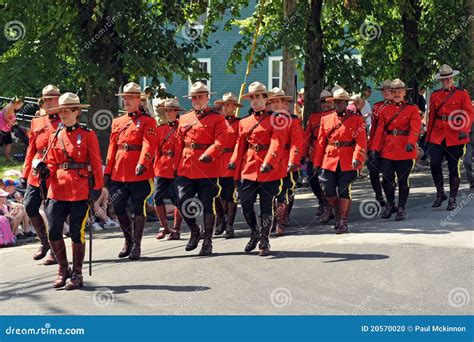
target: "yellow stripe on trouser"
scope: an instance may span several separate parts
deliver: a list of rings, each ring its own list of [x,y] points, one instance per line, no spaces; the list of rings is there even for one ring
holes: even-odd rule
[[[83,245],[85,242],[85,229],[90,210],[90,206],[88,203],[87,208],[87,210],[85,216],[82,221],[80,231],[80,241]],[[91,223],[92,225],[92,222]]]
[[[279,190],[276,196],[272,197],[272,202],[271,200],[272,206],[272,217],[274,214],[274,208],[275,210],[273,203],[274,205],[275,198],[282,192],[283,184],[284,180],[282,179],[284,178],[280,179],[280,183],[278,188]]]
[[[216,196],[212,198],[212,207],[213,215],[215,215],[217,214],[216,209],[216,199],[220,196],[222,188],[220,185],[220,179],[219,176],[216,180],[216,184],[218,188],[218,192]]]
[[[413,159],[412,162],[413,163],[411,168],[410,171],[410,172],[407,178],[407,184],[409,188],[410,186],[410,177],[411,173],[413,170],[416,164],[416,159]]]
[[[457,174],[458,178],[461,178],[461,163],[463,160],[466,153],[467,147],[467,146],[465,143],[463,148],[463,152],[462,156],[459,158],[458,163],[457,170]]]
[[[233,194],[232,192],[233,203],[236,204],[238,199],[237,188],[235,187],[233,187]]]
[[[153,179],[149,179],[150,186],[150,190],[151,189],[149,194],[145,199],[143,205],[143,216],[147,217],[146,212],[146,204],[149,198],[153,195],[154,191],[154,183]]]
[[[290,190],[291,190],[293,193],[296,186],[296,182],[294,178],[294,174],[293,171],[290,171],[289,174],[291,185],[289,189],[287,189],[286,197],[286,201],[288,204],[289,200],[288,194]],[[298,172],[298,178],[299,176],[299,169]],[[293,195],[294,197],[294,194]]]

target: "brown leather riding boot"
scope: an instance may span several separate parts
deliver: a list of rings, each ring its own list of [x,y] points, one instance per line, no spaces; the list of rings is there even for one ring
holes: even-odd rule
[[[128,215],[124,215],[122,216],[117,216],[117,218],[120,224],[120,227],[123,233],[125,240],[125,242],[123,248],[117,257],[122,258],[129,256],[132,246],[132,229],[130,219]]]
[[[336,229],[336,234],[342,234],[347,233],[349,232],[348,225],[348,218],[351,205],[352,201],[351,199],[341,198],[339,198],[338,203],[339,201],[340,222],[340,223]]]
[[[277,204],[276,215],[276,222],[277,220],[276,227],[276,236],[284,236],[285,232],[284,222],[285,220],[287,204],[285,203],[279,203]]]
[[[62,287],[66,285],[66,281],[70,276],[71,272],[67,258],[66,247],[63,239],[56,241],[51,241],[50,244],[52,250],[55,254],[58,261],[59,267],[58,272],[58,276],[53,285],[54,288],[58,288]]]
[[[261,230],[259,248],[259,256],[266,256],[270,255],[270,247],[269,238],[272,221],[272,217],[269,215],[261,215]]]
[[[228,239],[234,238],[234,229],[233,227],[235,219],[237,208],[237,203],[232,202],[228,202],[227,207],[227,213],[228,217],[227,221],[225,238]]]
[[[450,187],[450,191],[448,203],[447,208],[448,211],[454,210],[457,206],[456,201],[457,196],[459,187],[460,185],[460,178],[456,178],[450,177],[449,183]]]
[[[142,215],[135,215],[135,217],[133,223],[133,243],[132,248],[130,252],[129,259],[132,260],[138,260],[140,259],[141,251],[141,243],[143,235],[145,222],[146,218]]]
[[[182,217],[178,209],[178,208],[175,207],[174,212],[174,225],[169,236],[168,236],[167,240],[180,240],[180,232],[182,221]]]
[[[73,265],[72,274],[65,287],[66,290],[72,290],[84,287],[83,286],[83,282],[82,269],[85,253],[85,244],[80,243],[76,243],[72,242],[73,258]]]
[[[32,256],[34,260],[40,260],[45,257],[50,247],[45,223],[41,215],[39,215],[34,217],[30,217],[30,220],[33,226],[40,241],[40,246],[36,253]]]
[[[327,204],[324,209],[324,211],[320,218],[319,222],[322,223],[328,223],[331,219],[335,219],[335,222],[334,227],[337,228],[340,222],[339,207],[338,202],[338,198],[339,197],[335,196],[334,197],[330,197],[326,198],[327,202]]]
[[[208,256],[212,255],[212,239],[215,222],[216,219],[215,215],[209,214],[204,214],[204,240],[201,249],[199,253],[200,256]]]
[[[166,235],[170,233],[167,220],[166,206],[164,205],[158,205],[160,206],[155,206],[155,211],[160,222],[162,228],[158,233],[156,237],[156,239],[162,239],[166,237]]]

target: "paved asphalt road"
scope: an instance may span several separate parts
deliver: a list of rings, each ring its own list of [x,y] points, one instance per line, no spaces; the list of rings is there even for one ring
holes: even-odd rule
[[[413,175],[411,179],[412,188],[408,206],[408,220],[403,222],[362,217],[363,205],[374,197],[367,180],[358,180],[353,187],[353,203],[350,222],[352,234],[337,236],[330,225],[319,225],[314,218],[316,202],[313,196],[306,192],[298,194],[292,215],[293,223],[285,237],[271,239],[272,255],[268,257],[258,257],[255,252],[248,254],[242,252],[249,234],[240,212],[236,218],[237,236],[233,241],[215,237],[214,244],[215,256],[204,258],[197,255],[198,251],[184,252],[184,246],[189,236],[186,227],[181,241],[159,241],[154,238],[157,230],[156,224],[149,226],[145,233],[142,260],[137,262],[116,259],[122,244],[121,233],[117,230],[100,232],[94,241],[94,265],[92,277],[85,275],[85,289],[77,291],[54,290],[51,285],[56,273],[56,266],[44,266],[30,258],[37,247],[36,243],[0,250],[0,288],[1,314],[111,314],[115,315],[132,314],[172,315],[177,314],[205,315],[210,314],[369,314],[473,314],[473,259],[474,193],[463,184],[458,201],[458,210],[447,213],[445,206],[435,209],[431,208],[434,192],[428,170]]]

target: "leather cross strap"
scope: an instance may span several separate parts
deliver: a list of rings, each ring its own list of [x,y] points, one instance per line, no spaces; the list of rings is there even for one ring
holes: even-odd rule
[[[406,108],[408,104],[406,103],[404,103],[400,108],[386,124],[385,126],[385,130],[388,130],[389,125],[400,115],[404,108]]]
[[[450,92],[440,104],[436,109],[435,107],[434,113],[436,117],[437,119],[438,117],[437,115],[442,106],[446,103],[449,98],[456,92],[457,88],[455,88],[450,91]],[[442,121],[446,121],[448,120],[444,120]]]
[[[326,136],[327,140],[329,141],[332,134],[338,129],[342,126],[343,122],[347,120],[347,119],[353,115],[354,114],[346,113],[346,117],[345,115],[338,124],[332,128]]]
[[[225,153],[229,153],[234,151],[234,147],[230,147],[228,148],[223,148],[222,152]]]

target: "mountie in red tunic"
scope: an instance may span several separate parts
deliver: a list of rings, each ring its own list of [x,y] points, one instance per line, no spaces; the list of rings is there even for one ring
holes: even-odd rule
[[[335,111],[324,116],[321,120],[321,125],[318,137],[318,145],[313,162],[314,166],[335,172],[339,163],[342,171],[351,171],[355,169],[352,166],[352,159],[358,160],[361,164],[359,168],[362,166],[365,159],[366,149],[366,132],[363,118],[358,115],[345,112],[340,117]]]
[[[227,130],[225,139],[225,143],[223,146],[223,153],[220,159],[220,164],[221,170],[220,177],[235,177],[235,170],[229,170],[228,166],[236,145],[238,136],[239,128],[239,123],[240,119],[234,116],[226,116],[225,119]]]
[[[267,111],[260,111],[241,119],[239,125],[239,134],[236,148],[230,161],[236,165],[236,170],[235,179],[244,179],[261,182],[265,182],[277,180],[286,177],[287,173],[287,166],[283,149],[287,134],[287,129],[283,129],[278,125],[279,120],[275,120],[277,115]],[[269,164],[272,168],[269,172],[263,173],[260,170],[263,163]]]
[[[412,104],[402,102],[397,104],[392,103],[384,108],[381,113],[371,148],[373,150],[379,152],[382,158],[393,160],[407,160],[416,158],[417,151],[415,147],[420,135],[421,127],[421,117],[417,106]],[[411,144],[413,148],[411,152],[406,151],[407,144]],[[392,119],[398,113],[393,121]]]
[[[322,117],[328,114],[333,112],[333,110],[322,112],[316,112],[311,114],[308,120],[306,128],[304,132],[303,148],[302,157],[308,157],[311,162],[314,158],[314,153],[317,147],[317,143],[319,130]]]
[[[31,122],[29,143],[26,154],[23,168],[22,177],[23,178],[27,179],[28,184],[39,188],[39,178],[37,173],[32,171],[32,163],[34,159],[42,159],[45,152],[48,146],[49,137],[51,133],[56,130],[60,122],[60,120],[57,114],[51,114],[33,118]],[[49,185],[49,178],[47,181]]]
[[[152,179],[154,175],[153,161],[156,150],[157,139],[156,126],[156,121],[152,118],[140,112],[135,112],[123,115],[113,120],[109,146],[104,174],[109,175],[113,181],[124,182],[134,182]],[[145,167],[145,171],[142,175],[136,176],[135,171],[137,164],[141,164]]]
[[[157,135],[158,139],[156,154],[155,153],[154,170],[155,176],[172,179],[174,176],[174,171],[176,170],[179,156],[177,150],[179,142],[178,126],[179,122],[177,120],[161,125],[157,129]]]
[[[446,138],[446,146],[453,146],[469,143],[469,134],[474,118],[474,112],[469,94],[464,90],[459,89],[453,86],[449,89],[441,89],[434,92],[430,98],[430,105],[429,118],[427,130],[426,141],[430,143],[441,144]],[[459,134],[461,132],[465,133],[465,137],[460,139]]]
[[[222,149],[225,142],[225,138],[227,130],[224,117],[217,113],[210,107],[205,110],[197,112],[193,110],[181,116],[179,122],[178,131],[180,138],[179,145],[177,150],[180,156],[178,163],[178,175],[192,179],[215,178],[219,177],[221,173],[219,159],[222,155]],[[198,159],[204,154],[211,157],[211,162],[206,163]]]
[[[92,130],[81,127],[77,124],[73,126],[61,128],[56,138],[56,132],[51,133],[49,139],[49,143],[54,142],[48,153],[47,160],[47,164],[51,174],[49,178],[50,182],[48,193],[48,198],[60,201],[76,201],[87,200],[89,197],[89,176],[94,177],[94,189],[99,191],[103,187],[102,164],[98,141],[96,134]]]

